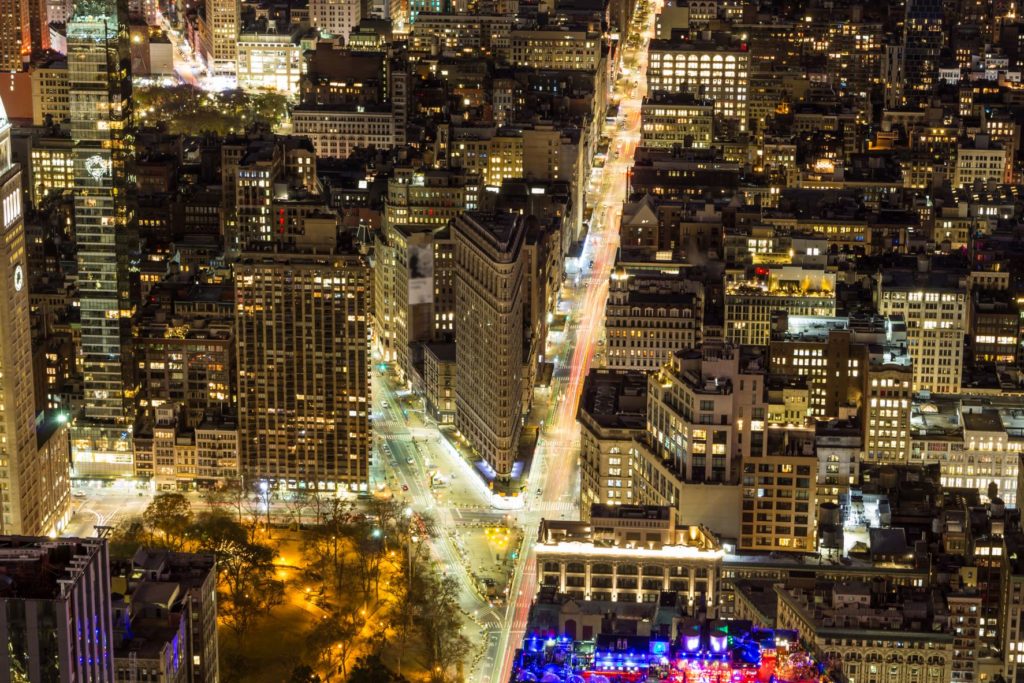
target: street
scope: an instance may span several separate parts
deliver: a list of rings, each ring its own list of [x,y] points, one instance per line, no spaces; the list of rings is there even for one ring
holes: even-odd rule
[[[638,35],[642,38],[631,48],[628,40],[624,44],[613,93],[620,100],[615,125],[605,133],[610,137],[608,161],[601,176],[600,188],[581,262],[590,264],[576,293],[570,298],[571,308],[564,335],[572,356],[568,367],[559,362],[552,384],[552,395],[558,397],[554,414],[540,438],[527,490],[541,489],[541,503],[528,506],[519,519],[525,534],[523,549],[504,616],[502,633],[494,647],[501,664],[492,668],[489,675],[476,680],[503,683],[508,680],[516,651],[524,637],[531,604],[536,594],[536,559],[533,549],[541,518],[550,517],[566,503],[577,505],[579,433],[576,414],[584,380],[589,371],[602,331],[609,279],[618,246],[618,230],[623,204],[627,198],[630,170],[640,137],[640,113],[643,94],[646,88],[647,48],[654,31],[657,7],[643,0],[637,5],[629,35]]]

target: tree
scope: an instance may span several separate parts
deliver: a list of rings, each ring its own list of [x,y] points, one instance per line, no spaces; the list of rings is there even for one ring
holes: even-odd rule
[[[395,567],[398,571],[390,591],[393,596],[387,607],[387,619],[394,636],[397,658],[397,674],[402,675],[402,660],[406,650],[416,631],[416,626],[419,620],[419,612],[427,598],[422,592],[425,585],[418,577],[429,570],[424,564],[426,554],[424,543],[407,547],[402,567]]]
[[[309,507],[309,496],[305,490],[295,490],[287,495],[285,502],[286,508],[298,528],[302,528],[303,515],[303,511]]]
[[[470,642],[462,633],[462,619],[458,602],[459,586],[455,578],[450,576],[439,577],[435,574],[422,572],[420,577],[421,587],[418,596],[421,603],[417,613],[418,626],[427,655],[432,681],[439,683],[448,680],[451,668],[460,669],[470,649]]]
[[[349,534],[353,547],[357,574],[361,591],[365,599],[369,600],[372,595],[374,600],[379,599],[379,582],[381,561],[384,555],[386,537],[384,531],[374,523],[368,520],[362,520],[349,526]]]
[[[112,559],[130,559],[138,549],[146,544],[146,530],[142,517],[133,517],[127,519],[115,527],[108,539],[109,545],[109,554]]]
[[[191,506],[188,500],[182,493],[161,493],[156,496],[147,507],[143,514],[143,519],[147,528],[151,531],[156,530],[162,533],[169,547],[173,549],[180,549],[184,539],[185,532],[192,518]]]
[[[189,536],[192,546],[199,551],[216,553],[220,590],[219,610],[228,626],[240,634],[244,634],[259,617],[266,614],[283,600],[283,583],[274,578],[275,568],[273,562],[276,553],[271,547],[250,541],[248,530],[240,524],[229,514],[223,511],[216,510],[199,514],[189,529]]]
[[[346,583],[348,572],[348,555],[347,538],[351,535],[350,527],[354,522],[351,514],[352,506],[350,502],[339,500],[335,498],[324,505],[325,510],[321,523],[306,533],[303,549],[308,566],[319,574],[324,584],[329,585],[340,595],[346,591]]]
[[[243,517],[245,510],[245,503],[249,492],[241,480],[228,480],[223,485],[203,491],[203,499],[211,508],[225,508],[230,510],[235,514],[238,524],[243,524]]]
[[[359,657],[349,673],[348,683],[408,683],[406,678],[389,670],[382,662],[379,654],[372,654]]]
[[[213,510],[198,514],[188,529],[188,536],[194,547],[198,550],[216,553],[218,556],[231,554],[237,549],[249,543],[246,529],[234,519],[232,515],[222,510]]]
[[[301,664],[294,667],[290,675],[288,683],[321,683],[321,678],[313,670],[309,665]]]
[[[345,610],[327,616],[314,626],[307,639],[307,643],[316,654],[319,662],[331,673],[338,667],[344,678],[347,670],[347,660],[353,649],[362,630],[362,626],[354,613],[350,610]]]

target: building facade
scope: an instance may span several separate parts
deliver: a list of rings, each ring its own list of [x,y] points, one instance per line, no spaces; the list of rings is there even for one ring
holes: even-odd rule
[[[132,119],[131,81],[127,10],[124,1],[108,0],[81,6],[68,23],[68,66],[70,75],[71,131],[74,148],[74,218],[76,231],[81,320],[81,352],[84,380],[84,412],[75,418],[73,429],[73,460],[76,473],[109,476],[130,474],[132,470],[131,424],[134,418],[132,364],[129,353],[131,305],[129,286],[129,255],[137,248],[134,209],[130,198],[134,177],[134,143],[131,131]]]
[[[10,140],[10,126],[0,103],[0,462],[0,531],[5,534],[37,535],[58,532],[67,521],[70,496],[66,430],[62,424],[55,430],[44,429],[45,423],[37,425],[36,403],[30,311],[29,278],[22,200],[21,176],[19,166],[13,162]]]
[[[452,220],[452,237],[455,245],[456,297],[455,317],[458,348],[456,356],[456,427],[501,479],[509,477],[517,455],[522,425],[524,354],[523,320],[526,291],[526,261],[523,252],[526,230],[524,218],[513,214],[465,213]]]
[[[283,487],[310,486],[325,490],[366,488],[371,437],[370,408],[369,309],[372,298],[372,280],[368,264],[362,256],[348,253],[327,254],[298,249],[290,253],[247,253],[236,267],[236,323],[239,402],[239,453],[242,472],[248,479],[261,479]]]
[[[111,584],[107,542],[100,539],[49,539],[0,536],[0,569],[9,580],[0,594],[0,631],[9,634],[24,634],[21,646],[0,648],[0,668],[10,679],[39,683],[114,683]]]

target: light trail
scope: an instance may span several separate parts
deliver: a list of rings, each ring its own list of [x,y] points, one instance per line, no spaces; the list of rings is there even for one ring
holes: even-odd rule
[[[491,683],[508,683],[515,651],[525,634],[530,608],[537,589],[537,558],[533,548],[541,517],[567,498],[578,504],[578,493],[575,489],[579,433],[576,414],[585,378],[588,374],[602,326],[610,276],[619,244],[619,226],[623,205],[627,197],[630,172],[639,138],[642,95],[646,90],[647,52],[661,0],[639,0],[628,35],[640,35],[637,47],[629,47],[629,39],[623,43],[614,92],[621,95],[615,129],[611,132],[608,156],[600,181],[599,200],[592,213],[590,228],[581,262],[592,261],[581,298],[576,298],[569,318],[575,326],[575,335],[570,333],[570,321],[566,324],[568,345],[572,348],[570,369],[554,420],[541,438],[530,474],[529,492],[536,488],[541,490],[540,500],[524,509],[523,519],[524,539],[520,566],[512,583],[502,632],[498,642],[498,665],[491,674]]]

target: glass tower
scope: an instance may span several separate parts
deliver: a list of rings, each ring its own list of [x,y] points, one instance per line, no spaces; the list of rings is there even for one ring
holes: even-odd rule
[[[129,255],[137,247],[136,229],[132,203],[134,144],[132,129],[131,83],[127,3],[123,0],[76,0],[67,29],[72,139],[74,147],[74,213],[77,245],[84,397],[83,410],[76,418],[73,433],[73,454],[76,473],[113,476],[132,474],[131,424],[134,418],[134,387],[130,357],[130,321],[132,306],[129,290]]]

